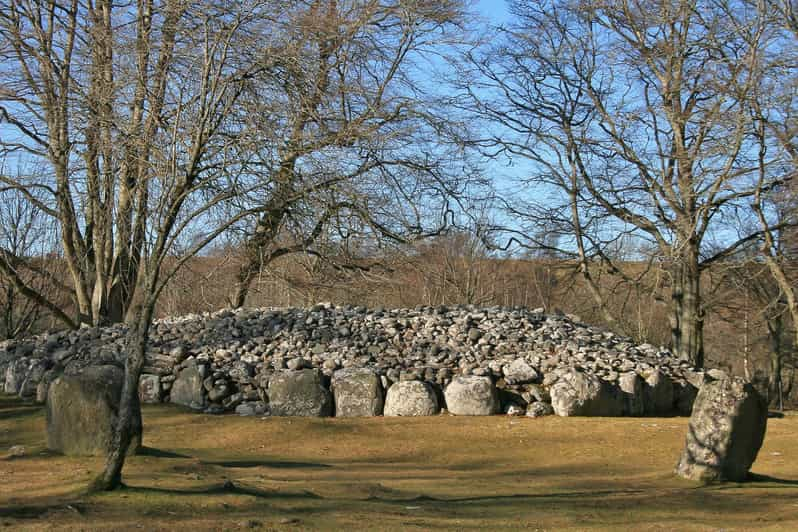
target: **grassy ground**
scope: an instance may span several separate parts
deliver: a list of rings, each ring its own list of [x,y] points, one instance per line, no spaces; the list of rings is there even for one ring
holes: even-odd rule
[[[703,487],[673,478],[671,471],[682,446],[686,419],[515,418],[499,417],[477,418],[265,419],[199,415],[168,406],[145,407],[145,454],[128,459],[125,471],[126,488],[117,492],[85,495],[80,492],[102,465],[101,460],[67,458],[47,453],[43,444],[44,418],[42,408],[0,397],[0,529],[97,529],[192,530],[281,529],[497,529],[502,528],[557,529],[712,530],[749,529],[798,530],[798,416],[770,420],[766,442],[753,469],[760,477],[754,482]],[[25,457],[2,457],[12,445],[24,445]]]

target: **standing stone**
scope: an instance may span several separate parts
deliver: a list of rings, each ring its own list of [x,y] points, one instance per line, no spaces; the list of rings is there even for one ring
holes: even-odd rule
[[[706,482],[727,480],[739,482],[745,480],[763,442],[767,423],[767,404],[751,384],[739,378],[733,378],[705,383],[700,389],[696,398],[689,423],[685,446],[675,471],[677,475],[687,479]]]
[[[378,416],[382,414],[384,405],[383,393],[380,379],[374,371],[366,368],[361,369],[351,368],[334,372],[332,380],[332,388],[335,404],[335,414],[339,417],[361,417]]]
[[[140,377],[139,384],[139,398],[142,403],[161,403],[163,393],[159,375],[151,375],[145,374]]]
[[[331,416],[333,412],[333,405],[331,392],[323,385],[323,373],[317,369],[294,370],[277,371],[273,374],[269,382],[269,388],[268,392],[271,414],[275,416],[288,416],[321,417]]]
[[[9,364],[6,370],[4,385],[4,393],[11,395],[15,395],[19,393],[28,369],[28,361],[24,358],[19,358]]]
[[[572,370],[562,375],[558,381],[551,388],[550,392],[553,409],[558,416],[600,416],[611,417],[623,415],[623,402],[620,394],[608,383],[593,375]]]
[[[124,373],[122,369],[115,366],[89,366],[80,373],[73,375],[62,375],[54,380],[49,386],[46,406],[46,436],[48,449],[71,456],[103,456],[107,454],[117,420]],[[134,408],[133,425],[133,435],[127,454],[133,454],[141,447],[142,429],[140,408],[137,401]]]
[[[672,381],[669,376],[658,370],[651,373],[646,379],[644,389],[644,397],[645,411],[646,415],[659,416],[665,416],[673,414],[674,410],[674,386]]]
[[[206,405],[206,398],[203,392],[203,379],[195,359],[189,359],[184,369],[180,371],[170,390],[170,402],[196,409],[203,409]]]
[[[644,406],[644,383],[641,377],[634,372],[631,372],[620,375],[618,383],[623,396],[624,406],[624,414],[631,416],[643,416],[645,411]]]
[[[438,414],[441,410],[435,391],[429,383],[422,381],[401,381],[394,384],[389,388],[386,396],[384,414],[386,416],[429,416]]]
[[[447,409],[451,414],[469,416],[492,415],[499,412],[500,405],[498,391],[489,377],[469,376],[458,376],[453,378],[451,382],[445,389],[444,394]]]

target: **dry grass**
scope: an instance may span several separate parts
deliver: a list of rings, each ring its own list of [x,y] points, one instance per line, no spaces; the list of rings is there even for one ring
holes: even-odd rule
[[[126,490],[85,496],[80,492],[101,465],[101,460],[74,459],[49,454],[44,449],[42,408],[0,398],[0,457],[13,445],[25,445],[25,457],[0,459],[0,526],[15,530],[56,528],[119,530],[128,529],[161,530],[307,529],[465,529],[478,528],[687,530],[746,529],[798,530],[798,415],[773,420],[754,472],[763,476],[755,482],[702,487],[673,478],[670,472],[681,448],[686,419],[572,419],[551,417],[542,419],[476,418],[268,419],[202,416],[167,406],[145,408],[146,454],[129,459],[125,472]]]

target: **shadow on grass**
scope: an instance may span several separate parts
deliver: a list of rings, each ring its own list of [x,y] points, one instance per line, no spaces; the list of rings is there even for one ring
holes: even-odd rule
[[[265,490],[253,487],[227,481],[220,485],[209,486],[203,488],[189,489],[154,487],[125,485],[121,490],[129,492],[162,494],[167,495],[192,496],[225,495],[244,495],[254,497],[260,499],[311,499],[315,500],[322,499],[322,497],[312,492],[305,490],[299,492],[291,493]]]
[[[371,496],[365,499],[366,501],[393,504],[420,503],[427,502],[431,503],[450,504],[494,503],[504,501],[533,501],[539,499],[575,499],[582,500],[597,497],[620,496],[627,496],[643,494],[646,490],[638,489],[622,489],[620,490],[602,490],[567,492],[530,494],[522,493],[515,494],[444,498],[422,495],[409,498],[387,498],[376,496]]]
[[[21,404],[16,404],[16,405],[0,407],[0,421],[30,417],[37,415],[41,412],[42,407],[37,405]]]
[[[202,461],[203,464],[232,468],[249,468],[264,467],[282,469],[304,469],[329,468],[334,467],[328,464],[305,462],[275,461],[260,460],[233,460],[229,461]]]
[[[174,458],[189,459],[194,457],[182,454],[166,450],[148,447],[141,447],[135,456],[141,456],[161,458]]]
[[[84,507],[81,501],[82,497],[87,496],[88,490],[83,489],[57,497],[42,497],[30,499],[23,503],[4,506],[0,506],[0,518],[35,519],[39,518],[52,511],[62,511],[67,510],[80,515],[84,514]]]
[[[748,477],[744,483],[740,484],[740,486],[747,487],[756,487],[751,485],[761,483],[782,485],[798,487],[798,480],[783,479],[766,475],[752,473],[748,473]]]

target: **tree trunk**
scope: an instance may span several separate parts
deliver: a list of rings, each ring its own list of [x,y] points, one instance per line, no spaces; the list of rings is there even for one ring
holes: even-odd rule
[[[131,323],[126,337],[125,348],[126,356],[123,386],[120,399],[117,423],[107,458],[104,472],[95,480],[94,487],[103,490],[113,490],[122,486],[122,478],[121,474],[132,436],[132,422],[135,417],[140,406],[137,396],[139,380],[144,363],[154,305],[148,301],[138,309],[138,319]]]
[[[280,199],[282,192],[272,199],[270,206],[259,219],[254,232],[245,245],[245,261],[236,276],[236,281],[230,301],[230,305],[233,309],[243,307],[252,282],[265,265],[272,261],[273,256],[265,251],[275,242],[280,226],[283,222],[287,211]]]
[[[768,393],[768,400],[769,404],[774,404],[774,402],[780,406],[782,402],[782,371],[783,341],[782,343],[784,328],[783,317],[779,315],[766,321],[770,341],[769,366]]]
[[[688,361],[697,368],[703,368],[704,364],[703,329],[704,311],[702,307],[700,284],[700,272],[697,248],[693,248],[674,265],[672,295],[671,338],[673,352],[680,358]]]

